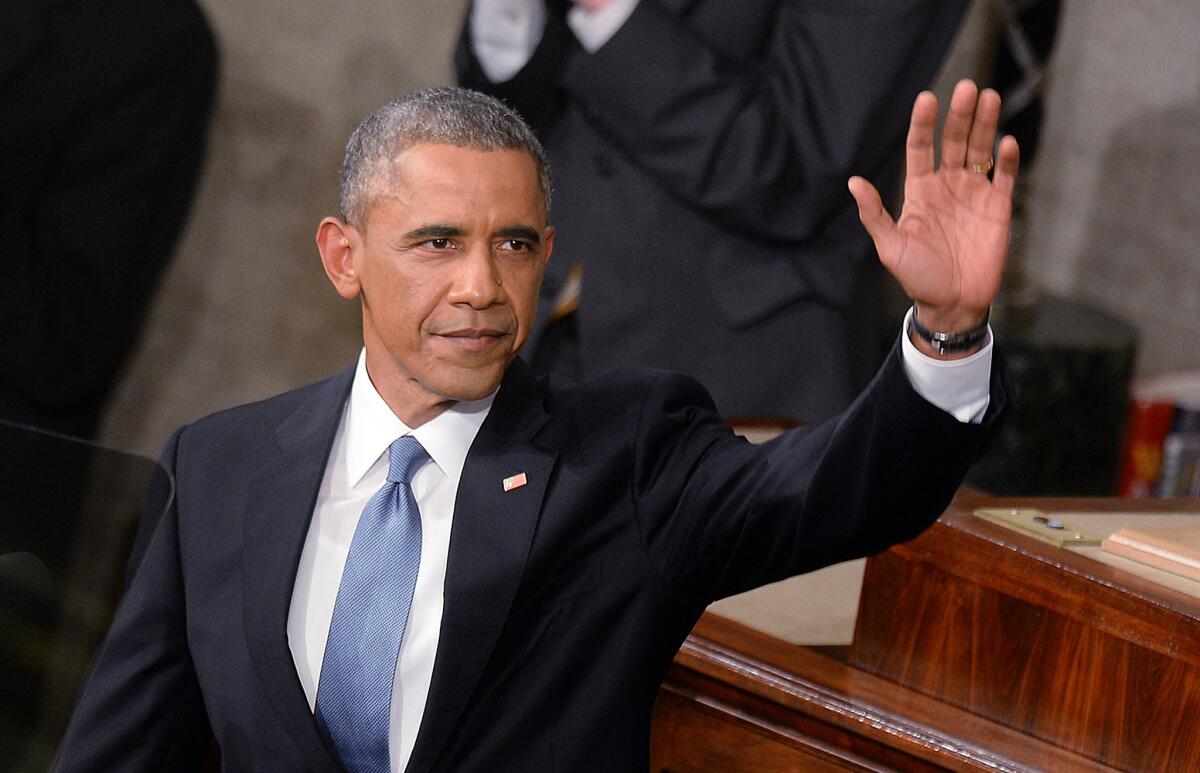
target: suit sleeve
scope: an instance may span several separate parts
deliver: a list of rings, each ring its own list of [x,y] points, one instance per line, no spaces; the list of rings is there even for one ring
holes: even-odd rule
[[[544,142],[564,109],[563,93],[560,84],[561,74],[570,56],[579,49],[565,21],[564,0],[551,0],[542,36],[529,61],[511,79],[499,83],[491,81],[485,73],[474,50],[469,25],[469,12],[464,23],[455,54],[455,67],[460,85],[496,96],[518,112]]]
[[[109,633],[98,652],[60,748],[55,771],[176,771],[199,770],[212,738],[186,638],[186,616],[179,552],[177,509],[173,502],[161,515],[149,508],[146,518],[159,520],[136,566],[130,586],[122,600]],[[180,432],[174,435],[162,459],[163,466],[173,473]]]
[[[812,238],[833,214],[850,205],[844,185],[851,174],[873,175],[896,156],[915,94],[930,82],[947,49],[964,9],[963,2],[939,0],[782,0],[767,51],[753,66],[732,67],[722,60],[677,17],[652,0],[643,0],[622,29],[594,55],[574,58],[563,80],[564,90],[628,157],[683,201],[734,230],[767,239],[795,242]],[[727,14],[739,12],[731,1]]]
[[[84,78],[99,68],[107,73],[92,92],[69,103],[72,125],[64,132],[46,132],[56,142],[52,162],[36,181],[5,182],[26,187],[19,207],[0,207],[8,238],[4,281],[0,283],[0,321],[7,330],[21,333],[4,337],[5,358],[0,359],[0,385],[23,401],[57,414],[99,401],[108,390],[133,339],[155,283],[181,230],[199,168],[216,75],[216,50],[212,35],[200,11],[189,3],[175,3],[158,10],[135,9],[137,22],[115,13],[91,33],[103,41],[109,34],[131,38],[107,47],[125,47],[117,58],[102,45],[54,52],[64,67],[78,67]]]
[[[734,437],[706,405],[707,397],[696,383],[675,376],[661,381],[646,410],[667,417],[641,429],[635,461],[635,499],[646,549],[665,581],[699,605],[823,566],[873,553],[916,536],[944,512],[972,462],[982,454],[1012,404],[1012,387],[1001,357],[993,365],[990,406],[982,424],[965,424],[924,400],[909,385],[896,347],[868,388],[845,413],[819,425],[791,431],[759,447]]]
[[[875,175],[896,156],[914,97],[932,79],[947,50],[966,6],[961,0],[780,0],[765,54],[740,67],[725,61],[689,27],[687,15],[677,16],[653,0],[643,0],[622,28],[596,53],[586,56],[552,12],[543,41],[526,67],[505,84],[490,84],[470,52],[469,35],[464,34],[457,59],[462,84],[501,96],[544,132],[565,100],[578,106],[600,133],[680,200],[733,230],[763,239],[791,242],[809,240],[836,214],[851,205],[844,185],[851,174]],[[737,2],[726,2],[730,24],[737,24]]]

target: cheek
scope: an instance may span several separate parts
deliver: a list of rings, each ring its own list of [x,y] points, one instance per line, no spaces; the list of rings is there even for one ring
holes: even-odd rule
[[[510,301],[516,309],[517,315],[523,319],[527,316],[532,316],[538,300],[542,277],[544,272],[541,257],[535,262],[529,262],[513,268],[504,278],[504,283],[509,289]]]
[[[444,294],[439,292],[437,283],[429,281],[397,276],[397,280],[389,285],[389,296],[382,300],[389,305],[390,315],[402,328],[406,334],[415,334],[429,323],[436,314]]]

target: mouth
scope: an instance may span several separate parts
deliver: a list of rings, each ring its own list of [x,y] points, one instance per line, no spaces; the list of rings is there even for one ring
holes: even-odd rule
[[[503,329],[484,327],[479,328],[469,327],[439,332],[434,335],[459,351],[468,352],[485,352],[502,343],[511,337],[511,333]]]

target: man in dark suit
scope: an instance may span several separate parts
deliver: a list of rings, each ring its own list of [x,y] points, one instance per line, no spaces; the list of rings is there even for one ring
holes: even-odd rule
[[[540,135],[555,173],[558,255],[546,273],[537,328],[528,348],[533,366],[589,377],[614,367],[655,366],[691,375],[705,385],[726,416],[822,420],[849,405],[881,362],[879,321],[882,273],[843,184],[852,173],[867,175],[890,195],[908,108],[939,67],[967,4],[951,0],[474,0],[455,58],[461,85],[498,96],[522,114]],[[573,270],[581,269],[581,289],[576,298]]]
[[[1000,143],[994,182],[988,176],[1000,98],[964,82],[953,95],[940,172],[933,169],[934,97],[924,93],[913,109],[906,211],[894,224],[870,183],[855,177],[849,185],[885,262],[918,301],[918,316],[865,393],[841,416],[755,447],[730,433],[703,389],[689,377],[634,369],[584,383],[535,376],[516,355],[533,324],[538,287],[556,235],[548,224],[549,178],[540,145],[518,117],[491,97],[450,88],[419,92],[382,107],[358,128],[347,147],[340,218],[325,218],[316,236],[324,267],[339,294],[362,303],[364,350],[354,368],[321,383],[209,417],[174,434],[163,457],[176,482],[173,500],[134,560],[135,572],[64,740],[58,770],[176,770],[195,766],[213,736],[229,770],[639,770],[647,762],[649,718],[659,681],[682,640],[710,600],[909,539],[938,516],[1012,399],[1000,366],[993,368],[986,314],[1002,269],[1017,160],[1015,142]]]

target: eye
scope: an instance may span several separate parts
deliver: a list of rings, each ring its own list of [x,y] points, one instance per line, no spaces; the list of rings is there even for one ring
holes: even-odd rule
[[[445,238],[435,238],[427,241],[426,244],[436,250],[443,250],[448,249],[451,245],[450,239]]]
[[[499,248],[502,250],[514,252],[524,252],[531,251],[534,247],[528,242],[521,239],[509,239],[500,243]]]

